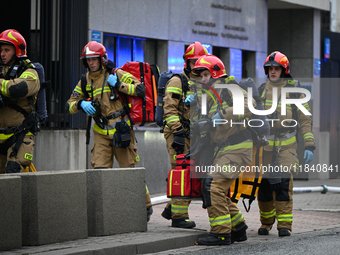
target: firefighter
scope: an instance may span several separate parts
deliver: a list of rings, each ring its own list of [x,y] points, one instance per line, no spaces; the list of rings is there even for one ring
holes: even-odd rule
[[[260,213],[261,226],[258,230],[258,235],[268,235],[276,219],[278,232],[279,237],[291,236],[293,216],[292,214],[293,204],[292,196],[293,184],[293,172],[287,169],[298,170],[297,141],[296,137],[297,133],[297,126],[293,125],[298,123],[301,129],[303,135],[305,148],[304,155],[307,164],[312,161],[315,148],[314,141],[314,135],[312,131],[312,120],[310,116],[306,115],[294,105],[287,104],[286,111],[286,115],[281,115],[281,89],[285,87],[292,87],[297,86],[298,81],[295,81],[290,74],[290,65],[287,57],[279,51],[274,51],[266,59],[264,63],[264,71],[268,78],[266,83],[262,85],[259,89],[264,108],[268,109],[272,107],[273,97],[273,89],[277,87],[278,103],[275,112],[268,116],[268,119],[277,119],[271,127],[270,134],[267,138],[269,145],[264,147],[263,160],[263,164],[268,167],[260,186],[258,194],[258,202]],[[305,96],[300,93],[289,93],[289,98],[302,98]],[[302,105],[310,112],[308,102]],[[282,127],[282,120],[289,119],[290,123],[286,122]],[[276,167],[278,171],[268,166]]]
[[[33,65],[27,57],[27,46],[24,37],[17,31],[13,29],[4,30],[0,35],[1,62],[0,65],[0,173],[13,173],[24,172],[25,168],[31,165],[33,158],[34,141],[33,140],[34,134],[39,130],[37,116],[35,110],[35,104],[40,87],[40,83],[38,75]]]
[[[197,99],[197,95],[190,94],[190,87],[192,83],[191,78],[192,78],[191,71],[197,59],[202,56],[208,54],[207,50],[201,43],[196,41],[187,48],[183,57],[184,61],[184,68],[182,73],[188,81],[189,88],[184,100],[182,95],[183,91],[183,85],[181,79],[177,76],[173,76],[166,85],[164,100],[164,111],[163,118],[166,123],[164,130],[164,137],[166,140],[166,145],[170,159],[171,169],[175,169],[176,165],[176,156],[179,154],[187,153],[190,146],[190,136],[189,138],[190,125],[189,121],[190,117],[190,104],[194,104]],[[188,209],[191,200],[183,199],[172,199],[166,206],[161,215],[168,220],[172,219],[172,227],[187,228],[192,228],[196,226],[194,221],[189,220]]]
[[[94,142],[92,150],[92,157],[91,164],[94,169],[112,168],[115,157],[120,168],[128,168],[132,167],[139,162],[139,158],[135,141],[135,135],[133,131],[126,107],[125,109],[118,93],[124,93],[133,96],[144,97],[145,93],[145,87],[133,75],[118,68],[114,74],[110,74],[114,64],[108,60],[106,49],[102,44],[91,40],[83,49],[80,58],[85,66],[88,70],[86,77],[85,86],[82,86],[82,81],[80,80],[74,89],[66,106],[70,113],[73,114],[81,110],[87,114],[92,116],[95,122],[93,126]],[[148,190],[146,187],[147,207],[147,219],[149,220],[153,210]]]
[[[202,187],[203,207],[207,209],[211,228],[208,236],[197,240],[195,244],[202,245],[228,245],[236,241],[239,242],[247,240],[246,229],[248,228],[241,212],[227,195],[230,187],[241,171],[241,167],[252,162],[252,152],[253,144],[251,134],[241,123],[252,115],[247,106],[247,92],[239,87],[233,76],[228,76],[223,63],[217,56],[209,55],[198,59],[193,69],[194,72],[200,75],[203,89],[206,84],[214,88],[217,84],[230,84],[236,87],[243,92],[244,100],[244,115],[233,115],[233,109],[231,101],[231,93],[226,89],[218,89],[218,93],[223,105],[220,104],[216,95],[207,99],[207,113],[209,120],[211,130],[209,134],[214,146],[212,151],[215,152],[211,157],[210,166],[216,171],[210,171],[203,180]],[[240,124],[220,124],[225,121],[232,122],[237,122]],[[206,148],[202,148],[204,153],[209,153]],[[253,99],[253,106],[257,105]]]

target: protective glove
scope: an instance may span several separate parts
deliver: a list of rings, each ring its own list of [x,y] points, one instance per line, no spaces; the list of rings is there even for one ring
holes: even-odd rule
[[[190,105],[196,104],[194,103],[197,103],[197,93],[193,94],[195,95],[191,94],[185,99],[185,104],[188,108]]]
[[[117,77],[116,72],[114,75],[110,74],[107,80],[107,82],[111,87],[115,87],[117,82]]]
[[[145,85],[143,83],[139,84],[136,88],[136,93],[138,97],[142,98],[144,97],[146,92]]]
[[[96,111],[96,110],[93,106],[91,102],[87,101],[82,101],[80,105],[80,106],[87,114],[91,115],[95,113]]]
[[[313,159],[313,152],[307,149],[305,149],[304,154],[305,163],[307,164],[311,162]]]
[[[185,141],[185,137],[184,134],[185,134],[184,130],[174,133],[174,141],[171,146],[172,146],[173,150],[174,148],[176,152],[178,154],[180,154],[184,152]]]
[[[219,122],[221,121],[215,121],[214,123],[214,119],[215,120],[221,119],[221,117],[218,111],[211,119],[211,120],[215,127],[223,123]]]

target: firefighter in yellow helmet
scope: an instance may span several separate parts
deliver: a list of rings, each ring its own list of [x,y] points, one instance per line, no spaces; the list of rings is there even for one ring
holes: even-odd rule
[[[222,89],[218,90],[219,97],[216,95],[207,98],[207,119],[209,120],[210,132],[203,133],[200,130],[199,135],[202,140],[209,135],[212,142],[209,149],[208,145],[201,149],[203,154],[212,152],[210,166],[215,171],[210,171],[205,177],[202,182],[202,187],[203,207],[207,209],[211,228],[208,236],[197,240],[195,244],[202,245],[228,245],[236,241],[239,242],[247,240],[246,229],[248,228],[241,212],[228,196],[229,188],[240,173],[242,166],[251,163],[253,143],[251,133],[242,125],[221,124],[223,120],[228,120],[228,123],[235,122],[241,123],[252,114],[248,108],[248,96],[246,91],[239,87],[233,76],[228,76],[223,63],[217,56],[209,55],[198,59],[193,69],[194,72],[200,75],[203,86],[207,91],[211,85],[214,89],[217,84],[229,84],[243,92],[244,100],[244,115],[233,115],[233,105],[230,100],[232,95],[227,89]],[[220,97],[222,105],[218,102]],[[256,105],[255,100],[253,100],[253,105]],[[203,130],[207,130],[206,126]]]
[[[197,99],[197,95],[191,95],[190,92],[191,81],[192,76],[191,71],[197,59],[202,56],[208,54],[207,50],[201,43],[196,41],[187,48],[183,57],[184,59],[184,68],[182,74],[187,80],[188,84],[182,84],[181,78],[178,76],[173,76],[166,85],[164,100],[164,111],[163,118],[166,123],[164,130],[164,135],[172,169],[175,169],[176,165],[176,156],[179,154],[187,153],[190,146],[190,136],[189,138],[190,125],[189,121],[190,115],[190,102],[193,103]],[[183,199],[172,199],[166,206],[162,214],[163,217],[167,219],[172,219],[172,227],[187,228],[191,228],[196,226],[194,221],[189,220],[188,209],[191,200]],[[189,87],[183,103],[183,86],[187,86]]]
[[[70,98],[66,106],[70,113],[73,114],[81,110],[85,113],[92,116],[95,122],[93,126],[94,141],[91,164],[95,168],[112,168],[114,161],[114,157],[118,161],[119,167],[124,168],[132,167],[139,162],[139,158],[135,141],[135,135],[127,112],[119,98],[118,91],[132,96],[144,97],[145,93],[145,89],[138,79],[129,73],[118,68],[114,75],[110,73],[114,66],[108,59],[105,47],[100,43],[91,40],[82,50],[81,57],[83,64],[88,70],[85,80],[86,85],[83,89],[81,79],[74,89]],[[153,210],[148,190],[146,187],[147,209],[147,220],[149,220]],[[125,79],[122,81],[123,75]],[[127,79],[130,82],[126,83]]]
[[[33,136],[39,129],[37,116],[35,110],[35,104],[40,87],[40,83],[39,78],[34,66],[27,57],[27,48],[25,39],[19,32],[13,29],[4,30],[0,35],[0,49],[1,53],[0,74],[0,173],[14,173],[23,172],[27,166],[30,166],[33,159],[33,153],[34,145]]]
[[[278,101],[278,105],[276,109],[267,119],[278,119],[271,125],[270,134],[267,138],[269,145],[264,147],[263,160],[263,167],[267,167],[267,171],[264,176],[261,183],[258,194],[258,203],[260,211],[260,220],[262,225],[258,230],[258,235],[268,235],[276,219],[277,223],[278,235],[281,237],[291,236],[293,217],[292,213],[293,205],[292,197],[293,183],[293,179],[291,170],[298,170],[297,142],[296,138],[297,132],[297,123],[300,125],[304,140],[304,144],[305,148],[304,155],[307,164],[313,160],[313,151],[315,150],[314,139],[314,135],[312,131],[312,120],[310,116],[306,115],[294,105],[287,104],[286,111],[286,115],[281,114],[281,89],[285,87],[293,87],[297,86],[298,81],[293,80],[290,74],[290,65],[287,57],[279,51],[274,51],[266,59],[264,65],[264,70],[268,78],[266,83],[260,86],[259,90],[265,110],[272,108],[273,96],[273,89],[277,89]],[[297,99],[305,97],[302,93],[289,93],[289,98],[295,98]],[[283,127],[281,122],[288,118],[291,122],[284,125]],[[302,105],[309,111],[308,102]]]

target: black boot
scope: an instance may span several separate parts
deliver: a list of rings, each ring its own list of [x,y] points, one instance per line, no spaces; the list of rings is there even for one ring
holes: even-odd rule
[[[262,224],[260,228],[258,230],[258,235],[269,235],[269,231],[272,229],[272,225],[268,225]]]
[[[162,217],[168,220],[170,220],[172,218],[171,205],[167,206],[169,207],[164,208],[163,212],[161,214]]]
[[[269,231],[265,228],[259,228],[258,231],[258,235],[269,235]]]
[[[278,232],[279,237],[291,236],[291,229],[285,228],[280,228],[279,227]]]
[[[147,221],[148,223],[150,219],[152,214],[153,214],[153,210],[152,206],[151,206],[147,208]]]
[[[231,232],[231,243],[238,242],[246,241],[247,240],[247,236],[246,231],[248,227],[244,222],[241,223],[235,226],[236,230]]]
[[[206,237],[199,238],[195,243],[197,245],[205,245],[209,246],[220,245],[230,245],[231,243],[231,234],[217,234],[211,233]]]
[[[186,228],[192,228],[196,226],[195,222],[194,221],[190,221],[189,218],[185,217],[185,218],[176,219],[172,219],[172,223],[171,227]]]

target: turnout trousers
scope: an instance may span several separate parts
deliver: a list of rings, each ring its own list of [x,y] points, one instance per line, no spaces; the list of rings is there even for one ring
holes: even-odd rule
[[[203,181],[202,189],[203,203],[203,207],[207,209],[209,217],[211,234],[223,235],[232,233],[230,231],[238,231],[240,226],[245,224],[244,218],[241,212],[228,196],[228,192],[230,187],[241,171],[241,167],[252,162],[252,149],[253,145],[252,142],[244,142],[239,144],[228,146],[219,151],[214,162],[214,167],[207,176]]]
[[[188,208],[191,202],[191,200],[187,199],[170,199],[170,200],[166,206],[167,209],[171,204],[171,209],[172,219],[190,218],[189,217],[188,212]],[[176,167],[176,158],[177,154],[175,150],[171,146],[174,140],[174,135],[171,133],[166,133],[164,135],[166,139],[166,145],[170,159],[171,169],[175,169]],[[190,146],[190,139],[186,138],[185,139],[185,143],[184,152],[185,154],[188,150]]]
[[[270,187],[266,174],[264,174],[258,193],[258,202],[260,213],[260,220],[262,225],[266,225],[269,230],[274,223],[276,218],[277,222],[277,229],[286,228],[292,231],[293,213],[293,196],[292,198],[293,190],[293,177],[292,173],[288,171],[289,172],[282,172],[281,175],[282,185],[282,189],[277,192],[273,192]],[[282,169],[294,169],[293,165],[294,166],[298,161],[296,153],[296,150],[288,149],[287,150],[281,149],[278,162]],[[265,166],[269,166],[272,161],[272,151],[264,151],[263,155],[264,155],[263,161]]]

